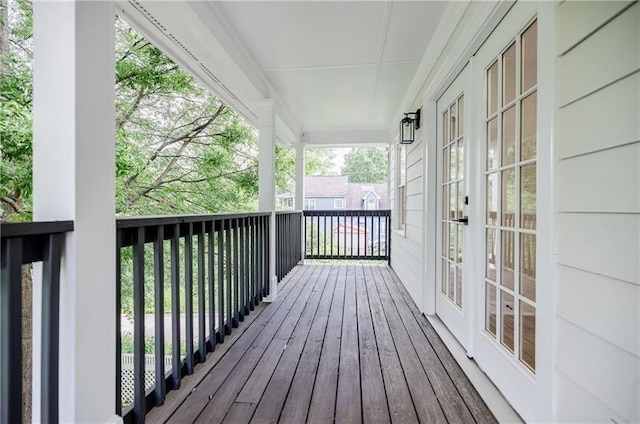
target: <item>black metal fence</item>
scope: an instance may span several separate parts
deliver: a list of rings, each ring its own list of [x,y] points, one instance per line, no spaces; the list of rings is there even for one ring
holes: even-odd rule
[[[39,222],[2,224],[1,245],[0,320],[0,343],[2,350],[0,354],[0,423],[23,423],[23,372],[22,341],[23,335],[22,304],[23,265],[42,262],[42,324],[41,347],[41,422],[58,423],[59,330],[60,267],[66,232],[73,231],[73,221],[63,222]]]
[[[268,293],[269,224],[270,213],[250,213],[248,214],[190,216],[147,218],[125,218],[117,220],[117,307],[116,322],[117,382],[116,410],[128,422],[144,422],[145,414],[153,407],[163,404],[166,392],[180,387],[182,377],[192,373],[196,363],[204,362],[207,353],[212,351]],[[132,374],[123,373],[123,347],[133,351],[133,370]],[[123,388],[130,383],[134,386],[128,399]],[[145,328],[153,327],[153,334],[145,335]],[[133,304],[123,304],[123,300],[131,298]],[[164,369],[167,363],[171,364],[171,370]],[[123,296],[132,292],[133,296]]]
[[[276,212],[276,274],[279,282],[302,260],[302,212]]]
[[[346,259],[385,260],[390,261],[390,210],[304,210],[306,250],[304,258],[313,259]]]

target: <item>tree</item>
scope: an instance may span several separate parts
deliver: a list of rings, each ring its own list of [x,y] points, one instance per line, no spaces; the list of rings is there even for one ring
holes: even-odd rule
[[[278,192],[282,193],[293,192],[295,179],[295,151],[291,149],[276,147],[276,183]],[[318,175],[329,175],[335,158],[335,152],[331,149],[305,149],[305,176]]]
[[[388,167],[388,157],[386,148],[355,148],[345,155],[345,164],[342,170],[342,174],[348,176],[349,182],[356,183],[382,183],[387,181]]]

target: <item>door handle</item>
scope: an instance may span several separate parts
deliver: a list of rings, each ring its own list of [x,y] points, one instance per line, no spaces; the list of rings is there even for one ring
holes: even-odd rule
[[[467,225],[469,224],[469,220],[468,217],[462,217],[464,218],[457,219],[456,222],[461,223],[465,224],[463,225]]]

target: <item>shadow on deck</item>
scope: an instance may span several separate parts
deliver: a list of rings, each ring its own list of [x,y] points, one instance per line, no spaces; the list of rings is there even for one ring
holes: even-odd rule
[[[264,422],[395,422],[399,423],[428,422],[482,423],[497,422],[489,410],[427,320],[422,316],[391,268],[384,265],[307,265],[297,267],[281,282],[278,300],[269,305],[259,307],[232,336],[228,337],[192,375],[183,381],[182,389],[169,394],[163,407],[152,410],[147,418],[149,422],[190,423],[197,422],[257,423]]]

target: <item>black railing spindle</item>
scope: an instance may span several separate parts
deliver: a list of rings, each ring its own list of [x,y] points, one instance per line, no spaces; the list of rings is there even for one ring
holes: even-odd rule
[[[306,238],[306,247],[305,258],[312,259],[333,259],[354,260],[358,259],[377,260],[390,260],[390,210],[305,210],[303,220],[305,225],[304,234],[313,235]],[[326,238],[324,249],[320,249],[320,241]],[[334,252],[333,247],[334,243],[338,249]],[[330,228],[326,228],[328,221]],[[329,248],[325,244],[329,242]]]
[[[155,331],[155,336],[154,340],[155,350],[155,371],[156,375],[155,388],[155,405],[160,407],[164,402],[166,389],[164,359],[165,354],[164,345],[164,226],[159,226],[156,231],[156,237],[154,241],[154,275]]]

